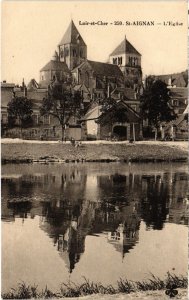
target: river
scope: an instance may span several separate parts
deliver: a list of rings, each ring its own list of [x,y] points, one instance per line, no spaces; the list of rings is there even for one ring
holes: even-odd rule
[[[81,283],[86,278],[92,281],[115,285],[118,279],[123,278],[136,281],[150,278],[152,274],[163,278],[168,271],[180,275],[186,275],[188,254],[187,246],[189,206],[188,183],[188,164],[155,164],[87,163],[79,164],[8,164],[2,166],[2,291],[7,291],[22,281],[28,284],[36,284],[41,290],[46,287],[57,292],[62,282],[70,282]]]

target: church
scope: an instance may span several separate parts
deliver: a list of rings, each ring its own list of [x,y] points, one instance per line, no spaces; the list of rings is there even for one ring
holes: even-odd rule
[[[15,96],[26,96],[33,101],[33,125],[31,129],[26,129],[26,138],[39,139],[40,135],[47,139],[60,139],[60,127],[57,121],[51,116],[40,116],[40,106],[43,99],[48,92],[49,86],[55,82],[62,83],[66,83],[74,89],[82,94],[83,104],[89,116],[91,110],[105,99],[112,97],[115,101],[122,100],[133,110],[139,113],[139,96],[142,83],[141,55],[125,37],[121,43],[109,56],[109,63],[88,60],[87,55],[87,45],[83,39],[72,19],[65,33],[60,41],[54,54],[50,61],[40,70],[40,79],[38,84],[33,78],[26,87],[24,83],[21,88],[14,88]],[[68,139],[73,138],[77,140],[82,140],[87,138],[87,118],[82,119],[86,121],[82,124],[72,118],[66,131],[66,135]],[[128,133],[125,139],[131,135]],[[102,138],[96,136],[93,138]],[[129,127],[127,125],[127,132]],[[138,123],[140,118],[138,117]]]
[[[78,85],[84,85],[89,90],[90,94],[95,93],[100,96],[105,95],[101,92],[108,89],[111,91],[117,87],[136,88],[137,85],[141,85],[142,81],[141,55],[125,37],[121,43],[109,56],[109,63],[105,63],[93,61],[87,59],[87,46],[80,34],[73,21],[72,20],[60,42],[52,58],[40,71],[40,80],[39,85],[42,87],[46,87],[53,81],[63,81],[71,76],[72,76],[73,84]]]

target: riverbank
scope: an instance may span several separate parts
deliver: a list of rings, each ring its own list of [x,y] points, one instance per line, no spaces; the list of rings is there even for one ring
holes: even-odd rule
[[[184,300],[187,299],[187,288],[188,282],[187,277],[173,275],[167,272],[167,277],[163,280],[153,276],[150,280],[142,282],[135,282],[122,279],[119,279],[117,283],[117,288],[113,287],[112,285],[104,286],[100,283],[89,282],[86,278],[82,285],[78,285],[73,283],[69,284],[62,284],[60,291],[56,292],[52,292],[46,286],[46,289],[40,292],[37,286],[31,286],[24,283],[19,284],[18,286],[7,293],[2,293],[2,299],[47,299],[45,298],[54,299],[67,299],[74,300],[78,299],[85,300],[111,300],[115,299],[122,300],[133,300],[137,299],[158,300],[165,300],[172,296],[175,299],[180,299]]]
[[[74,147],[70,142],[48,141],[35,141],[15,139],[2,139],[1,143],[2,163],[6,163],[10,162],[14,163],[31,162],[39,162],[43,163],[54,162],[72,162],[76,161],[96,162],[100,161],[105,162],[121,161],[128,162],[140,162],[187,161],[188,159],[188,141],[180,142],[145,141],[139,141],[134,143],[124,142],[96,141],[89,142],[89,141],[84,142]]]

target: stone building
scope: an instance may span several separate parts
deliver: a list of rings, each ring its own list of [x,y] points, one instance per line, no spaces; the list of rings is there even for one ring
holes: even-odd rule
[[[43,100],[48,94],[48,87],[53,83],[66,83],[75,91],[80,93],[82,97],[82,104],[85,111],[91,109],[91,103],[98,103],[111,96],[116,101],[124,100],[127,104],[131,106],[131,110],[136,109],[138,113],[139,108],[136,87],[141,80],[142,73],[141,70],[141,55],[130,43],[126,38],[113,52],[110,56],[110,63],[105,63],[89,60],[87,58],[87,46],[75,25],[73,21],[71,21],[52,58],[40,71],[40,79],[38,83],[33,79],[29,82],[28,87],[24,86],[16,88],[13,86],[10,87],[2,85],[2,122],[7,124],[7,103],[11,100],[13,89],[15,96],[20,97],[24,96],[31,100],[33,104],[33,123],[32,128],[23,129],[24,138],[38,139],[42,136],[46,139],[60,139],[61,126],[56,119],[49,115],[44,116],[40,116],[40,107]],[[68,139],[72,137],[77,140],[85,139],[85,133],[86,129],[82,128],[82,123],[78,124],[74,117],[70,119],[69,128],[66,128],[66,136]],[[19,130],[15,128],[7,131],[8,136],[13,137],[19,136]],[[133,83],[129,87],[125,88],[126,80]]]
[[[104,112],[103,113],[102,106],[97,105],[91,108],[86,114],[82,122],[86,124],[87,137],[94,139],[101,139],[132,140],[138,140],[142,138],[142,129],[141,120],[139,114],[128,105],[125,101],[121,100],[116,103],[113,107]]]
[[[63,37],[58,45],[59,55],[60,62],[64,62],[68,67],[71,70],[77,66],[84,61],[87,57],[87,47],[84,41],[76,27],[73,21],[71,21],[71,22]]]
[[[134,84],[141,84],[142,80],[141,58],[141,55],[134,47],[126,38],[126,35],[125,38],[114,50],[110,55],[110,63],[119,66],[119,67],[123,74],[125,79],[125,83],[127,86],[134,87]]]
[[[39,87],[46,88],[53,82],[57,81],[60,82],[66,82],[70,81],[71,83],[71,73],[68,67],[65,62],[63,62],[59,61],[59,58],[57,53],[55,50],[55,53],[51,60],[40,70],[40,78]]]
[[[91,95],[91,100],[98,99],[102,99],[108,96],[110,96],[110,92],[116,88],[118,86],[122,86],[123,84],[123,75],[118,66],[110,64],[93,61],[87,60],[81,64],[77,67],[72,70],[73,81],[77,84],[84,84],[87,88],[89,91]]]
[[[124,101],[118,101],[115,106],[106,111],[101,114],[97,121],[99,125],[98,129],[98,133],[97,135],[98,139],[108,139],[112,138],[118,140],[140,140],[142,137],[142,126],[140,116]]]
[[[7,107],[8,102],[12,99],[13,93],[15,86],[16,85],[12,83],[8,83],[5,81],[4,80],[1,84],[1,128],[3,132],[7,127],[8,122],[8,118]]]

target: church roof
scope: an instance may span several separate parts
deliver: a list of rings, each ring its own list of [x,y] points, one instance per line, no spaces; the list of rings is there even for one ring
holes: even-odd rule
[[[47,71],[51,70],[56,71],[63,71],[69,73],[70,73],[70,72],[66,64],[63,62],[51,60],[40,70],[40,72],[43,71]]]
[[[87,61],[92,68],[96,74],[96,75],[109,76],[113,76],[122,77],[123,75],[121,71],[117,65],[110,64],[104,63],[93,61],[87,60]]]
[[[128,40],[125,38],[115,49],[110,55],[110,56],[126,53],[136,54],[141,56],[141,55]]]
[[[81,44],[82,44],[86,46],[86,45],[80,34],[75,25],[73,21],[71,21],[70,24],[65,33],[59,44],[60,45],[62,45],[72,43],[74,44],[78,42],[79,39],[80,43]]]

